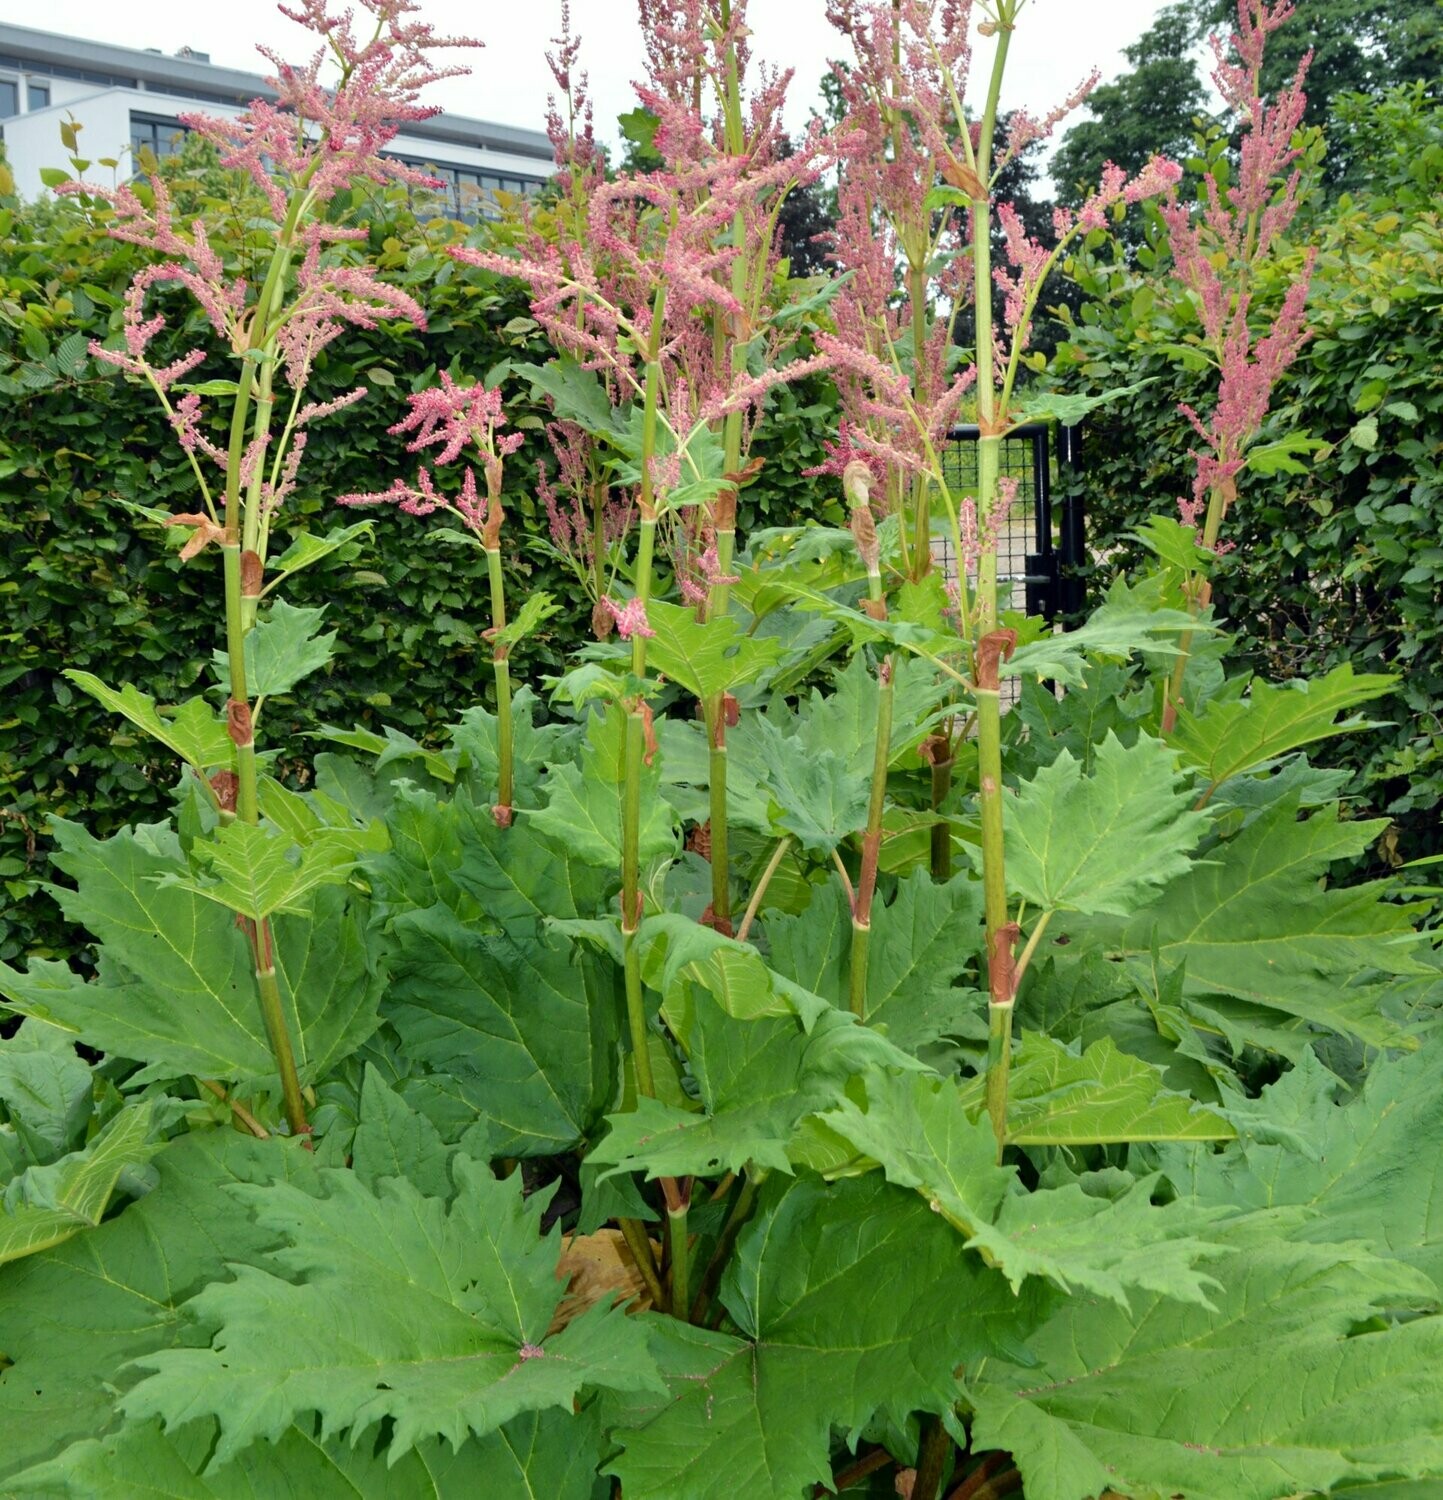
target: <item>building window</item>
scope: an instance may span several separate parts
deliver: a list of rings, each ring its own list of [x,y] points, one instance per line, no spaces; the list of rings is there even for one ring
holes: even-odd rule
[[[27,109],[31,111],[48,107],[51,101],[51,90],[49,82],[31,79],[27,84]]]
[[[142,148],[147,148],[159,159],[178,152],[188,132],[187,128],[174,119],[132,113],[130,117],[132,153],[137,162]]]
[[[42,59],[25,59],[9,54],[0,54],[0,66],[21,70],[40,65],[52,76],[107,85],[133,88],[137,87],[138,81],[135,77],[75,67]]]
[[[19,90],[18,81],[11,79],[0,79],[0,118],[9,118],[19,114]]]
[[[486,172],[475,168],[441,165],[415,158],[396,156],[397,161],[443,181],[440,189],[411,189],[410,200],[419,217],[438,217],[444,215],[474,224],[478,219],[498,217],[500,211],[494,195],[499,191],[519,195],[535,193],[543,186],[541,180]]]

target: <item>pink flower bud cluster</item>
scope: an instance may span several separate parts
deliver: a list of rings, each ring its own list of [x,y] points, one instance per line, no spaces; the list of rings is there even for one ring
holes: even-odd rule
[[[264,308],[249,299],[246,279],[232,276],[200,218],[184,228],[177,224],[169,188],[158,173],[145,189],[132,183],[110,188],[72,181],[58,191],[100,199],[109,205],[108,234],[165,258],[139,271],[127,292],[122,327],[124,350],[90,344],[93,356],[157,387],[183,450],[229,472],[229,455],[205,434],[199,395],[190,391],[172,406],[167,394],[205,359],[205,350],[195,348],[164,366],[151,363],[148,349],[167,327],[163,314],[146,315],[146,298],[153,288],[172,283],[185,288],[203,309],[217,338],[238,358],[273,345],[279,368],[299,400],[317,355],[348,327],[376,328],[382,320],[402,319],[424,329],[425,314],[414,297],[381,281],[370,266],[347,259],[342,247],[368,238],[368,230],[323,222],[315,212],[354,180],[418,179],[419,175],[381,154],[403,125],[436,113],[418,102],[419,91],[430,82],[466,70],[434,67],[427,59],[429,49],[480,44],[439,36],[412,18],[418,7],[414,0],[359,0],[373,22],[357,36],[355,7],[337,11],[330,0],[301,0],[280,10],[307,28],[321,43],[307,66],[294,67],[262,48],[275,67],[275,101],[257,100],[235,120],[185,113],[183,123],[221,147],[223,165],[248,172],[265,197],[280,232],[298,252],[292,287],[282,282]],[[291,425],[289,447],[272,453],[269,430],[251,439],[230,479],[258,495],[264,511],[273,511],[294,491],[309,424],[361,400],[363,387],[329,403],[306,405]],[[340,65],[339,82],[323,88],[320,73],[328,57]]]
[[[1261,96],[1261,70],[1266,41],[1294,12],[1289,1],[1238,0],[1238,30],[1231,36],[1232,61],[1218,37],[1211,39],[1216,63],[1213,78],[1221,94],[1241,117],[1242,136],[1236,182],[1224,193],[1210,174],[1205,180],[1205,203],[1193,208],[1173,198],[1162,208],[1177,277],[1195,298],[1204,338],[1214,355],[1220,374],[1217,402],[1205,422],[1189,404],[1179,408],[1206,445],[1198,453],[1192,507],[1196,512],[1216,493],[1223,516],[1233,500],[1235,480],[1266,415],[1276,382],[1297,356],[1308,336],[1305,307],[1316,255],[1309,251],[1267,333],[1256,339],[1250,323],[1254,277],[1294,219],[1298,205],[1300,149],[1292,144],[1307,105],[1302,85],[1312,53],[1304,57],[1292,82],[1270,103]]]
[[[772,323],[769,303],[736,295],[734,281],[769,286],[777,264],[775,207],[794,185],[812,183],[835,162],[838,145],[816,124],[793,150],[783,138],[782,113],[787,76],[749,67],[745,0],[734,0],[726,27],[704,0],[640,0],[648,63],[636,93],[659,122],[653,144],[665,163],[656,171],[628,174],[608,183],[598,168],[588,134],[577,44],[566,17],[549,62],[564,106],[553,103],[551,129],[558,165],[570,169],[570,190],[512,253],[458,246],[447,252],[464,265],[524,281],[531,291],[531,311],[555,348],[601,376],[613,404],[643,399],[648,364],[657,365],[660,429],[670,434],[670,454],[656,458],[647,475],[658,506],[680,480],[689,434],[740,415],[740,466],[745,466],[758,415],[774,388],[825,366],[825,359],[789,360],[794,330]],[[729,84],[728,48],[736,61],[741,114],[727,119],[719,101]],[[733,366],[734,344],[751,347],[750,369]]]
[[[629,639],[634,636],[648,638],[655,637],[655,631],[649,624],[644,601],[635,596],[619,605],[607,595],[600,602],[614,622],[618,633],[622,639]]]
[[[562,25],[560,35],[553,39],[554,51],[547,51],[545,58],[565,107],[565,118],[556,95],[548,96],[546,127],[558,169],[572,171],[583,189],[592,188],[605,177],[605,158],[595,137],[594,114],[587,72],[577,69],[582,39],[572,31],[570,0],[562,0]]]
[[[406,450],[414,454],[439,444],[434,461],[440,467],[456,461],[467,447],[474,448],[486,479],[486,496],[479,495],[474,468],[468,464],[463,471],[461,494],[448,497],[436,488],[428,468],[420,467],[416,489],[397,479],[387,491],[350,494],[339,498],[337,503],[351,508],[394,503],[405,513],[424,518],[439,510],[454,512],[487,549],[496,550],[503,513],[500,504],[504,459],[520,447],[524,433],[499,433],[506,420],[499,390],[489,390],[479,383],[463,388],[443,371],[440,385],[408,396],[409,413],[387,430],[394,435],[414,434]]]
[[[819,342],[836,367],[851,434],[848,447],[867,451],[895,470],[928,471],[978,372],[954,369],[953,318],[931,315],[931,308],[961,307],[972,300],[967,249],[976,224],[966,205],[989,204],[994,175],[1019,153],[1048,135],[1097,85],[1094,71],[1056,108],[1039,117],[1020,110],[1011,115],[1005,140],[992,160],[980,161],[981,133],[977,122],[967,122],[967,138],[960,137],[958,113],[971,67],[972,0],[828,0],[828,19],[852,42],[856,63],[834,71],[846,110],[845,126],[862,144],[842,159],[838,220],[831,257],[847,283],[832,305],[836,339]],[[1000,266],[993,274],[1005,297],[1004,324],[1019,351],[1024,346],[1033,300],[1056,254],[1027,236],[1016,213],[1006,204],[998,210],[1011,270]],[[1076,220],[1068,214],[1057,223],[1059,238],[1102,221],[1114,202],[1132,202],[1164,192],[1182,173],[1159,158],[1131,181],[1115,167]],[[949,187],[958,206],[938,227],[935,187]],[[1004,378],[1010,356],[999,340],[993,352],[996,378]]]
[[[463,66],[438,67],[427,55],[434,50],[481,46],[474,38],[438,36],[430,25],[411,19],[422,7],[414,0],[360,0],[360,9],[372,19],[357,34],[355,6],[336,11],[331,0],[299,0],[298,5],[279,5],[281,12],[316,35],[323,43],[304,66],[291,65],[268,48],[259,49],[276,70],[266,81],[278,96],[274,102],[257,99],[235,120],[185,113],[180,121],[221,148],[223,165],[247,172],[267,199],[278,223],[286,216],[291,192],[300,187],[322,205],[356,180],[395,181],[435,186],[434,180],[382,153],[405,125],[435,116],[439,108],[420,104],[420,93],[430,83],[469,72]],[[322,81],[323,69],[339,62],[340,80],[329,86]]]
[[[598,560],[596,554],[598,539],[604,556],[629,532],[634,510],[621,493],[594,481],[588,435],[574,423],[557,421],[548,424],[547,433],[558,466],[555,485],[543,460],[537,464],[537,491],[547,514],[550,539],[557,550],[570,564],[580,583],[597,599]],[[592,513],[599,497],[602,505],[599,518]]]
[[[962,574],[976,575],[982,554],[996,547],[1006,528],[1017,501],[1020,481],[1014,476],[1003,475],[998,478],[996,495],[987,515],[979,521],[976,500],[970,496],[964,498],[959,505],[959,531],[962,553],[958,566]]]

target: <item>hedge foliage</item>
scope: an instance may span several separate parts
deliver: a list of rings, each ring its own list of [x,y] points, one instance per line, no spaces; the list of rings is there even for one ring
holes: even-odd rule
[[[1415,857],[1438,847],[1438,808],[1443,799],[1443,321],[1443,110],[1412,90],[1379,102],[1356,100],[1342,117],[1352,142],[1371,142],[1371,193],[1319,205],[1255,305],[1261,322],[1296,273],[1309,236],[1320,246],[1308,311],[1315,335],[1278,389],[1272,415],[1226,527],[1238,548],[1221,561],[1215,600],[1243,663],[1271,680],[1318,675],[1345,661],[1359,671],[1401,671],[1402,683],[1371,715],[1388,723],[1339,744],[1357,775],[1353,789],[1364,802],[1398,820],[1382,852],[1390,858]],[[1090,298],[1054,368],[1069,390],[1099,391],[1149,378],[1150,384],[1090,418],[1084,442],[1090,548],[1106,574],[1140,556],[1132,529],[1175,497],[1191,494],[1193,437],[1176,405],[1200,400],[1215,380],[1193,346],[1196,314],[1161,293],[1166,244],[1156,222],[1136,264],[1085,257],[1075,267]]]
[[[182,567],[172,542],[126,505],[194,510],[191,474],[150,392],[88,357],[86,345],[120,328],[123,292],[144,251],[99,236],[68,200],[27,205],[5,196],[0,199],[0,703],[0,903],[0,960],[72,952],[76,939],[36,887],[48,876],[44,827],[51,814],[77,819],[100,836],[161,813],[171,791],[153,747],[61,679],[65,667],[87,669],[170,702],[192,691],[215,645],[216,614],[205,569],[220,566],[214,550]],[[404,412],[404,395],[435,382],[438,370],[487,371],[506,382],[509,411],[530,441],[506,470],[514,588],[543,587],[573,602],[575,582],[543,546],[547,522],[533,489],[536,463],[545,452],[544,407],[506,366],[540,365],[550,356],[517,286],[476,272],[456,274],[442,247],[471,235],[510,231],[415,219],[400,190],[354,205],[385,276],[410,291],[428,311],[427,332],[384,325],[372,334],[357,329],[320,357],[310,395],[323,401],[362,383],[371,393],[360,405],[312,429],[297,494],[287,504],[280,530],[328,529],[344,519],[331,503],[341,493],[382,488],[417,462],[386,429]],[[448,547],[417,520],[378,512],[373,539],[351,549],[352,565],[302,573],[287,594],[296,605],[326,604],[340,644],[331,670],[296,697],[267,705],[268,741],[282,744],[326,725],[395,726],[425,741],[461,703],[485,700],[491,690],[490,651],[480,649],[485,570],[480,551]],[[801,470],[820,461],[822,439],[834,424],[829,390],[819,384],[779,394],[755,450],[769,461],[764,515],[744,489],[738,517],[743,528],[797,519],[835,501]],[[244,207],[235,184],[190,146],[164,167],[180,208],[231,221],[232,245],[244,244]],[[589,624],[589,607],[565,609],[523,652],[526,671],[557,663]],[[210,329],[187,296],[160,294],[160,304],[177,324],[174,353],[211,341]],[[218,358],[196,372],[197,381],[232,373]]]

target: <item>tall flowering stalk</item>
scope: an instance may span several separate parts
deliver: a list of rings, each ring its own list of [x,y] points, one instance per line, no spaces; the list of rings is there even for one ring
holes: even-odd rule
[[[823,141],[815,134],[790,158],[780,153],[780,110],[787,77],[769,77],[749,100],[744,93],[745,0],[639,0],[649,68],[637,92],[658,121],[654,142],[664,167],[605,182],[590,133],[578,41],[570,34],[568,14],[549,60],[564,104],[552,103],[549,126],[565,190],[551,235],[537,230],[516,256],[458,247],[450,252],[460,263],[525,280],[532,292],[532,312],[558,351],[598,378],[612,405],[625,408],[622,423],[598,430],[557,400],[558,461],[575,494],[581,470],[574,445],[578,426],[594,440],[586,465],[630,487],[635,536],[628,598],[601,592],[600,564],[610,503],[593,478],[590,547],[577,547],[577,528],[554,506],[553,536],[571,552],[589,551],[597,598],[594,618],[604,632],[611,625],[631,645],[622,764],[620,925],[626,1011],[637,1090],[655,1096],[639,947],[643,910],[640,846],[642,778],[654,746],[646,682],[649,603],[658,584],[657,553],[673,552],[677,590],[705,619],[725,614],[735,533],[735,491],[744,478],[751,420],[775,385],[827,365],[822,356],[750,374],[752,356],[779,352],[782,340],[764,317],[763,298],[772,281],[776,212],[789,185],[820,173]],[[711,760],[712,925],[731,932],[726,817],[725,696],[715,694],[703,703]],[[685,1317],[689,1310],[689,1182],[662,1179],[668,1212],[672,1310]],[[644,1238],[631,1225],[633,1248],[646,1260]]]
[[[1237,496],[1236,481],[1266,415],[1274,387],[1308,338],[1305,309],[1316,252],[1310,249],[1267,333],[1255,339],[1249,319],[1257,275],[1294,219],[1298,207],[1300,149],[1292,144],[1307,105],[1303,85],[1312,54],[1305,54],[1291,83],[1269,104],[1262,96],[1261,74],[1267,39],[1294,15],[1292,0],[1238,0],[1238,25],[1227,46],[1213,35],[1213,82],[1242,125],[1236,184],[1223,192],[1211,173],[1204,178],[1206,202],[1195,210],[1171,197],[1162,209],[1177,276],[1195,300],[1205,342],[1219,373],[1218,397],[1206,423],[1189,404],[1179,408],[1205,445],[1195,455],[1197,470],[1191,498],[1178,501],[1183,521],[1195,527],[1202,549],[1213,553],[1228,550],[1220,540],[1221,526]],[[1172,732],[1182,699],[1191,637],[1185,637],[1165,689],[1162,719],[1163,734]],[[1189,608],[1196,616],[1211,603],[1212,585],[1201,571],[1185,581]]]
[[[1155,157],[1133,179],[1110,163],[1097,190],[1075,216],[1063,210],[1055,216],[1056,243],[1048,250],[1027,237],[1011,208],[991,201],[999,173],[1018,152],[1047,133],[1087,95],[1095,74],[1044,119],[1016,114],[1004,142],[996,141],[1001,88],[1021,0],[831,0],[829,18],[854,44],[857,66],[843,77],[849,125],[863,130],[871,148],[843,171],[835,259],[852,276],[835,302],[837,335],[819,340],[838,372],[849,425],[836,464],[860,456],[885,475],[889,501],[902,508],[900,571],[916,579],[930,568],[932,494],[942,500],[957,560],[956,605],[962,640],[970,655],[975,714],[989,982],[988,1106],[1000,1141],[1004,1136],[1013,1011],[1019,971],[1012,954],[1021,932],[1008,915],[1004,861],[1000,709],[1000,667],[1016,643],[1012,631],[998,629],[998,507],[1009,499],[1000,474],[1001,440],[1018,419],[1016,381],[1042,283],[1075,236],[1102,225],[1113,206],[1160,195],[1181,178],[1177,165]],[[977,495],[959,502],[951,491],[941,459],[949,430],[969,392],[975,401],[979,428]],[[965,109],[974,15],[994,51],[980,117],[971,120]],[[976,329],[972,363],[953,374],[951,360],[957,312],[969,299]],[[1008,267],[992,267],[993,212],[1002,230]],[[1005,294],[1003,325],[995,328],[991,296],[994,279]],[[950,765],[953,748],[950,728],[933,758]],[[969,598],[965,561],[976,558],[976,587]],[[925,306],[931,298],[946,309],[935,317]]]
[[[873,768],[858,880],[851,894],[852,938],[849,959],[849,1001],[852,1012],[860,1021],[865,1019],[872,908],[879,865],[890,755],[894,697],[895,660],[889,653],[878,668],[878,710],[874,733]],[[868,596],[862,607],[871,619],[886,620],[888,613],[880,564],[880,547],[870,502],[873,474],[865,462],[853,460],[843,475],[844,491],[851,506],[850,527],[859,556],[867,572]]]
[[[743,5],[701,5],[642,4],[650,67],[639,96],[659,120],[655,141],[665,167],[605,183],[596,171],[578,104],[577,44],[567,32],[558,41],[552,68],[567,98],[566,116],[554,105],[552,131],[570,188],[556,238],[535,234],[517,256],[456,246],[450,253],[461,263],[521,278],[532,288],[532,312],[559,350],[602,379],[611,398],[635,411],[634,436],[618,448],[615,433],[593,434],[607,448],[606,465],[631,486],[636,540],[631,566],[631,596],[608,609],[630,644],[634,692],[628,699],[622,834],[621,909],[626,990],[638,1087],[652,1094],[637,940],[642,916],[639,795],[650,717],[641,690],[647,668],[647,607],[655,587],[661,532],[702,507],[706,518],[684,534],[702,540],[698,551],[683,542],[677,572],[678,590],[708,615],[725,611],[738,482],[748,434],[748,420],[778,383],[825,366],[820,356],[751,376],[746,357],[754,339],[764,337],[758,301],[772,262],[775,209],[788,185],[821,171],[819,143],[784,159],[777,150],[783,80],[770,80],[750,109],[751,130],[742,123]],[[726,873],[724,704],[703,704],[713,756],[713,922],[730,930]],[[708,120],[702,103],[714,91],[720,102],[719,118]],[[713,460],[718,432],[722,435],[722,475]]]
[[[438,468],[455,462],[467,449],[473,449],[481,467],[485,493],[478,491],[475,467],[466,466],[459,493],[450,498],[438,489],[428,468],[420,467],[415,488],[398,479],[388,491],[350,494],[337,499],[341,506],[361,507],[392,503],[406,513],[423,518],[439,511],[457,516],[465,529],[461,534],[479,545],[486,559],[491,616],[490,639],[497,704],[498,769],[497,798],[491,812],[498,827],[510,827],[514,808],[514,745],[509,657],[512,641],[508,624],[500,545],[504,511],[500,502],[505,460],[523,442],[523,433],[500,434],[505,421],[500,391],[479,384],[461,388],[443,371],[440,385],[408,397],[409,414],[388,430],[394,435],[415,434],[407,449],[415,454],[436,446],[433,462]]]
[[[222,166],[247,172],[265,200],[273,222],[274,244],[258,289],[234,273],[200,221],[177,225],[164,181],[110,189],[75,181],[64,190],[108,205],[107,232],[163,257],[137,274],[126,296],[122,350],[91,345],[94,356],[151,385],[177,435],[193,474],[202,509],[169,518],[190,531],[181,556],[190,561],[214,544],[221,550],[228,684],[227,727],[234,750],[234,770],[214,779],[209,790],[223,821],[259,822],[255,729],[259,713],[247,674],[247,643],[261,599],[280,580],[265,581],[271,531],[277,513],[295,487],[311,424],[364,398],[364,386],[324,405],[303,401],[315,358],[350,325],[373,330],[382,320],[401,319],[424,328],[420,304],[347,255],[347,247],[368,233],[326,221],[325,211],[337,194],[357,180],[429,184],[431,180],[381,153],[404,125],[438,112],[418,101],[424,86],[467,70],[435,66],[427,55],[435,48],[480,45],[466,39],[441,37],[415,19],[413,0],[361,0],[367,24],[358,34],[355,9],[334,13],[329,0],[277,7],[322,43],[307,65],[294,67],[267,49],[276,101],[258,100],[234,120],[184,113],[181,122],[220,148]],[[162,314],[146,315],[149,292],[162,284],[179,284],[195,297],[236,369],[226,441],[211,439],[200,393],[181,384],[207,355],[200,347],[158,367],[149,348],[166,325]],[[267,919],[242,918],[251,942],[258,999],[279,1073],[288,1125],[297,1134],[309,1128],[278,984],[274,935]],[[336,64],[338,75],[322,83],[327,61]]]

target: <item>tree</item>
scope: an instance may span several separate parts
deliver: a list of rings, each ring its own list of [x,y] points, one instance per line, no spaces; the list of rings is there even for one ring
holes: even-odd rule
[[[1060,201],[1074,206],[1096,185],[1108,160],[1134,173],[1156,152],[1180,159],[1192,154],[1193,120],[1206,109],[1206,95],[1194,50],[1199,28],[1195,1],[1180,0],[1163,8],[1149,29],[1124,51],[1131,69],[1093,92],[1086,105],[1094,118],[1083,120],[1066,132],[1051,165]]]
[[[820,238],[836,228],[836,191],[819,181],[793,187],[787,194],[777,217],[778,250],[788,259],[791,276],[799,277],[814,275],[826,270],[828,247]],[[792,157],[794,149],[789,139],[779,143],[779,154],[784,158]]]

